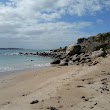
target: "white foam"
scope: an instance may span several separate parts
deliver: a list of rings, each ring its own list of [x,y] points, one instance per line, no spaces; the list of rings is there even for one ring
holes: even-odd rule
[[[4,55],[12,56],[13,55],[18,55],[20,53],[5,53]]]
[[[19,55],[19,53],[6,53],[2,54],[1,52],[0,56],[8,56]]]
[[[0,67],[0,72],[3,72],[14,71],[15,69],[11,67]]]
[[[50,66],[50,63],[45,63],[47,64],[35,64],[34,67],[46,67]]]
[[[0,72],[8,72],[12,71],[21,70],[29,68],[32,69],[30,68],[39,67],[37,68],[42,67],[46,67],[50,66],[50,63],[45,63],[47,64],[36,64],[32,65],[25,67],[27,66],[23,67],[5,67],[1,66],[0,68]]]

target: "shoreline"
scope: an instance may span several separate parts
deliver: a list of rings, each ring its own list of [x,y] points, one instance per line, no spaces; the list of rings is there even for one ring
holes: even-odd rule
[[[30,72],[40,70],[46,68],[53,67],[50,65],[46,66],[39,67],[27,68],[18,70],[8,71],[4,72],[0,72],[0,80],[1,80],[7,77],[11,77],[9,76],[20,74]]]
[[[47,110],[47,108],[51,110],[51,107],[54,107],[59,110],[88,110],[92,108],[92,109],[99,110],[105,110],[103,109],[109,110],[110,107],[109,104],[110,97],[109,96],[110,92],[105,90],[99,89],[106,86],[107,86],[107,89],[110,89],[110,82],[109,78],[110,70],[109,66],[110,62],[110,56],[109,56],[105,58],[99,58],[100,62],[96,65],[94,66],[86,66],[88,65],[83,66],[79,65],[61,66],[43,68],[38,70],[39,69],[37,69],[30,71],[21,72],[20,74],[13,75],[4,80],[4,81],[0,82],[0,110],[36,110],[34,109],[41,110]],[[30,104],[33,100],[37,100],[40,102],[35,104]],[[107,85],[102,85],[103,81],[101,80],[104,80]]]

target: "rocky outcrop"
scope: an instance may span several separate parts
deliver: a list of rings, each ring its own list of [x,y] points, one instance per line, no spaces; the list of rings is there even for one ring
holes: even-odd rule
[[[102,33],[101,35],[101,33],[95,36],[93,36],[86,38],[80,38],[77,40],[77,44],[81,45],[81,52],[86,52],[84,53],[91,52],[101,49],[99,48],[103,48],[103,49],[106,53],[110,54],[110,32],[106,32],[108,33]]]
[[[53,59],[55,59],[50,63],[52,64],[56,64],[60,66],[75,65],[73,64],[78,65],[82,65],[86,64],[90,66],[92,65],[96,65],[98,62],[94,59],[97,59],[99,57],[105,57],[106,54],[110,54],[110,32],[108,33],[98,34],[98,35],[87,38],[82,38],[78,39],[77,44],[72,44],[68,46],[63,47],[65,48],[60,47],[59,49],[55,49],[51,50],[48,52],[44,52],[28,53],[24,53],[20,52],[19,55],[32,55],[36,56],[51,57]]]
[[[77,54],[70,56],[66,56],[66,58],[62,59],[58,59],[53,61],[51,64],[58,64],[60,66],[75,65],[86,65],[90,66],[95,65],[99,62],[95,60],[99,57],[105,57],[106,54],[105,53],[101,48],[100,50],[96,51],[89,53],[91,52],[87,53],[83,53]]]

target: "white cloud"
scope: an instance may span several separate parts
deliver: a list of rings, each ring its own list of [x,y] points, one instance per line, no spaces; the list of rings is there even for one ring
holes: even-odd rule
[[[93,24],[90,22],[83,22],[85,21],[79,22],[67,22],[63,21],[63,16],[67,14],[68,14],[72,16],[82,16],[95,14],[98,12],[103,11],[103,9],[109,10],[110,4],[110,0],[104,0],[106,1],[100,0],[9,0],[9,2],[4,3],[6,4],[0,3],[0,37],[1,39],[6,38],[11,41],[13,38],[13,42],[24,42],[25,45],[25,43],[34,42],[33,46],[35,46],[36,42],[40,45],[45,43],[55,46],[57,41],[58,42],[59,46],[61,42],[63,45],[72,41],[72,39],[78,39],[74,37],[76,36],[80,36],[79,37],[88,35],[87,33],[80,31],[83,29],[91,26]],[[100,22],[98,19],[96,23]],[[62,19],[62,22],[58,20]]]
[[[23,25],[20,27],[17,25],[16,27],[16,23],[14,26],[10,24],[9,23],[5,25],[3,29],[1,30],[2,32],[0,36],[0,40],[1,39],[5,38],[10,39],[10,42],[14,41],[16,42],[20,42],[17,44],[23,44],[23,43],[27,45],[27,43],[32,47],[30,48],[38,48],[39,45],[41,49],[42,48],[52,48],[62,46],[64,46],[72,42],[76,41],[76,36],[79,37],[83,37],[84,34],[86,37],[86,33],[85,33],[78,31],[91,25],[93,25],[89,22],[84,22],[72,23],[58,22],[56,23],[40,23],[36,25],[30,25],[28,26],[27,24]],[[0,28],[3,27],[2,25]],[[14,45],[16,44],[14,43],[13,43]],[[7,34],[6,32],[7,30]],[[78,35],[79,34],[81,35]],[[37,47],[36,46],[37,44]]]
[[[1,11],[0,15],[4,16],[5,18],[9,17],[13,17],[20,19],[18,18],[27,19],[31,19],[33,18],[39,21],[40,20],[45,20],[50,21],[57,18],[61,18],[61,16],[67,14],[81,16],[88,14],[95,14],[96,12],[103,11],[103,9],[107,9],[110,8],[110,0],[78,0],[36,0],[38,1],[32,0],[10,0],[10,2],[7,2],[6,5],[2,4],[0,6],[0,11]]]
[[[103,24],[104,22],[105,21],[101,19],[97,19],[96,22],[98,24]]]

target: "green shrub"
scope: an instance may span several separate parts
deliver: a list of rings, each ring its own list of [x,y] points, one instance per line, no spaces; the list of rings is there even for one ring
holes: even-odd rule
[[[84,38],[80,38],[77,40],[77,44],[79,44],[88,39]]]

